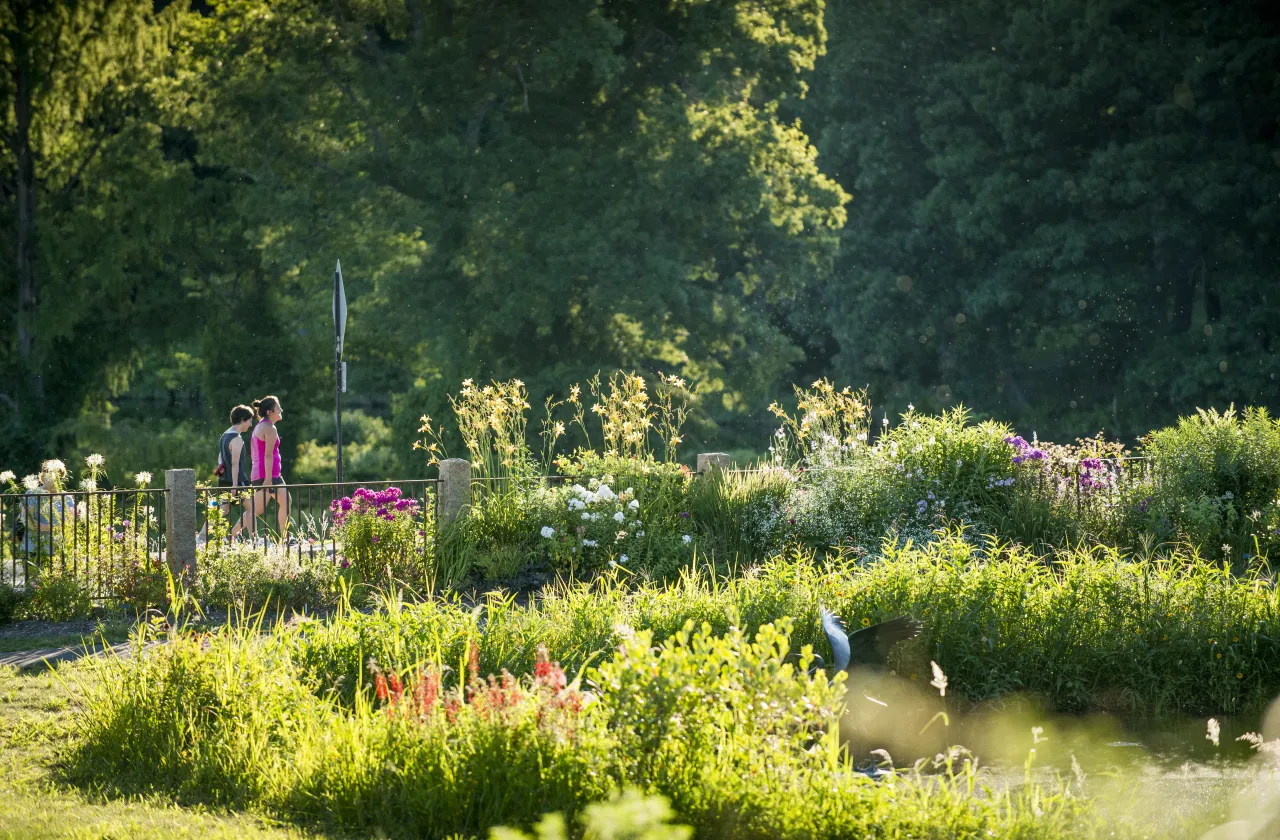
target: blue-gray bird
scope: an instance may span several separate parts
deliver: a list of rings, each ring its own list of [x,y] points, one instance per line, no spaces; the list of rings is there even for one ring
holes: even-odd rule
[[[833,650],[833,671],[848,671],[851,666],[883,667],[887,662],[890,651],[899,642],[913,638],[923,629],[921,623],[910,616],[899,616],[848,634],[838,617],[824,608],[820,608],[821,621],[824,633]],[[821,656],[814,654],[815,670],[826,666]]]

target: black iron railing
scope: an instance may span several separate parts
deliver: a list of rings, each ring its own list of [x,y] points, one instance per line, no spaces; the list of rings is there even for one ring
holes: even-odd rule
[[[79,578],[94,599],[113,598],[120,579],[163,563],[166,491],[154,489],[130,490],[49,492],[36,490],[20,494],[0,494],[0,583],[19,590],[29,589],[44,575],[72,575]]]
[[[400,491],[397,498],[416,502],[413,515],[420,516],[423,531],[434,529],[438,479],[416,479],[397,481],[291,484],[268,488],[256,487],[202,487],[196,489],[197,519],[200,530],[199,543],[218,537],[277,549],[314,560],[317,556],[339,557],[342,549],[341,529],[335,527],[335,506],[340,506],[343,499],[353,499],[361,489],[377,494],[393,489]],[[210,517],[222,516],[222,523],[215,526]]]

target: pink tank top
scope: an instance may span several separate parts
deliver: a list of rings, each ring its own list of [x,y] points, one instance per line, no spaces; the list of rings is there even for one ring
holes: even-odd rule
[[[266,440],[259,435],[264,433],[264,426],[274,426],[272,422],[264,419],[255,427],[252,437],[251,459],[252,467],[250,478],[252,481],[261,480],[265,477],[264,472],[264,464],[266,460]],[[274,480],[281,477],[281,461],[279,451],[280,441],[277,433],[272,452],[272,472],[270,477]]]

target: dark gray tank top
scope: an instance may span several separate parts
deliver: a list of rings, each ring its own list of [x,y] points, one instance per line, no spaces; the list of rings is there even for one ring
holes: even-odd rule
[[[233,462],[230,446],[233,439],[241,435],[233,429],[228,429],[221,437],[219,446],[221,461],[225,468],[223,475],[219,477],[219,484],[227,486],[232,485],[231,471]],[[239,480],[235,483],[239,486],[247,486],[250,481],[249,477],[250,463],[249,453],[242,447],[239,463]]]

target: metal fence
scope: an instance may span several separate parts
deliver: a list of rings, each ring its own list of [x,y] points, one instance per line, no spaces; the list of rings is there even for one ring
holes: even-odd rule
[[[112,597],[119,577],[163,561],[165,546],[164,532],[167,490],[74,491],[49,493],[39,490],[21,494],[0,494],[0,583],[19,590],[25,590],[43,574],[66,574],[76,576],[86,583],[91,597],[102,599]]]
[[[352,500],[362,490],[374,495],[383,494],[390,507],[395,507],[388,490],[399,491],[396,500],[413,500],[424,531],[432,527],[436,519],[437,479],[416,479],[396,481],[290,484],[266,489],[259,487],[200,487],[196,489],[197,524],[199,528],[198,544],[219,537],[220,530],[230,542],[242,541],[264,547],[269,545],[301,558],[314,559],[319,556],[337,557],[341,544],[334,523],[335,508],[340,510],[344,499]],[[212,518],[221,516],[221,526]]]

